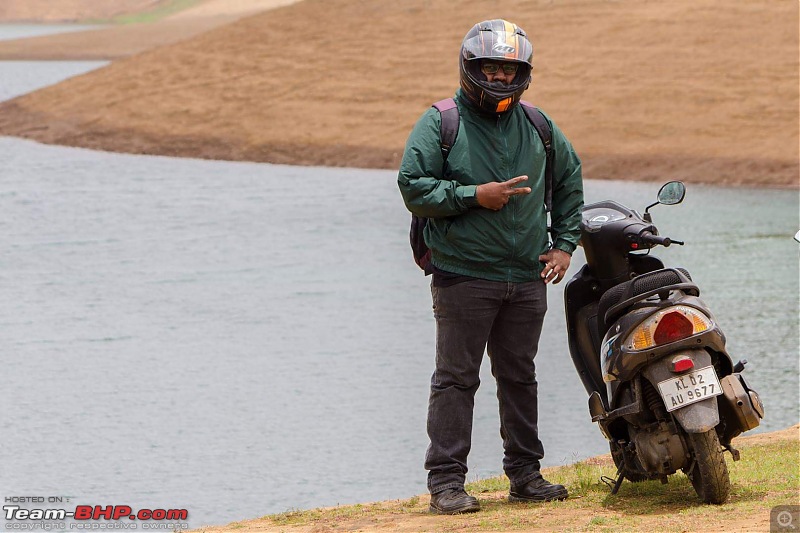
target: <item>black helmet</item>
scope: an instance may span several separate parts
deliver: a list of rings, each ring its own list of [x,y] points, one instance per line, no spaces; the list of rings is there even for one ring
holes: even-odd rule
[[[472,27],[466,35],[462,43],[460,58],[460,84],[463,91],[472,102],[485,111],[492,113],[501,113],[510,109],[519,102],[522,94],[530,84],[531,77],[533,48],[524,31],[513,23],[500,19],[481,22]],[[480,60],[485,58],[503,62],[512,62],[520,64],[516,75],[510,85],[499,87],[496,83],[490,84],[481,71]]]

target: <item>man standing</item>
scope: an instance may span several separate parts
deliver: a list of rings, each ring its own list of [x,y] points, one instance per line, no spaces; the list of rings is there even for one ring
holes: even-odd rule
[[[547,501],[567,498],[565,487],[548,483],[539,472],[544,450],[538,435],[537,385],[534,362],[546,308],[546,283],[563,279],[577,243],[583,196],[580,161],[568,140],[548,117],[555,156],[552,162],[552,246],[548,237],[545,199],[546,148],[518,102],[531,80],[533,48],[524,30],[502,19],[476,23],[463,40],[460,57],[460,88],[454,96],[460,118],[456,141],[446,155],[441,148],[441,114],[432,107],[417,122],[407,142],[397,181],[407,208],[417,216],[429,218],[424,234],[434,268],[431,287],[436,329],[436,368],[432,377],[427,425],[430,444],[425,458],[432,512],[450,514],[480,510],[478,501],[463,490],[471,441],[474,399],[483,352],[487,350],[496,382],[504,450],[503,468],[511,483],[509,501]]]

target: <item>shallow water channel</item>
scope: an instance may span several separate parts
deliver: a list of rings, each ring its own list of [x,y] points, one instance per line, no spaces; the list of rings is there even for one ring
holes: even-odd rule
[[[0,451],[0,496],[63,496],[78,504],[189,510],[189,525],[219,524],[292,509],[407,497],[424,492],[425,419],[428,383],[433,366],[433,324],[428,283],[410,259],[408,217],[396,188],[394,171],[315,168],[124,155],[53,146],[0,137],[0,274],[0,339],[5,349],[0,402],[4,420]],[[660,258],[690,270],[728,337],[732,355],[749,360],[750,381],[762,394],[768,414],[759,431],[783,428],[798,422],[798,244],[792,240],[798,222],[798,192],[689,185],[686,202],[676,207],[655,207],[654,218],[663,234],[687,241],[687,246],[659,250]],[[605,441],[589,419],[584,391],[568,356],[560,286],[550,287],[550,308],[537,364],[541,397],[541,432],[548,466],[607,452]],[[493,382],[486,363],[476,405],[470,479],[501,473],[501,444]],[[8,98],[103,64],[0,62],[0,98]],[[652,202],[659,184],[586,181],[587,202],[609,198],[639,209]],[[579,249],[570,274],[584,261]]]

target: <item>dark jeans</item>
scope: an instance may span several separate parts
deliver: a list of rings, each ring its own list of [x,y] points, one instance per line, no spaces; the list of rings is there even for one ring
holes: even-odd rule
[[[463,487],[467,470],[467,457],[471,447],[474,397],[479,385],[479,370],[485,348],[490,358],[492,373],[496,381],[501,425],[500,430],[505,452],[503,463],[504,470],[513,485],[521,485],[539,476],[540,462],[544,452],[537,430],[538,416],[537,387],[534,362],[546,309],[546,285],[541,281],[518,283],[473,280],[446,287],[431,287],[436,323],[436,369],[432,376],[427,425],[430,442],[424,466],[428,471],[428,487],[432,494],[446,489]]]

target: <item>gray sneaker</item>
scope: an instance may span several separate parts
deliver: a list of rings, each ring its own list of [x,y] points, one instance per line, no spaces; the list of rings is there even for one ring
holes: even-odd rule
[[[568,496],[568,491],[564,486],[550,483],[542,477],[538,477],[519,487],[512,486],[509,495],[509,502],[544,502],[558,500],[565,500]]]
[[[480,504],[476,498],[467,494],[463,488],[452,488],[431,495],[429,511],[433,513],[442,514],[454,514],[475,512],[480,510]]]

